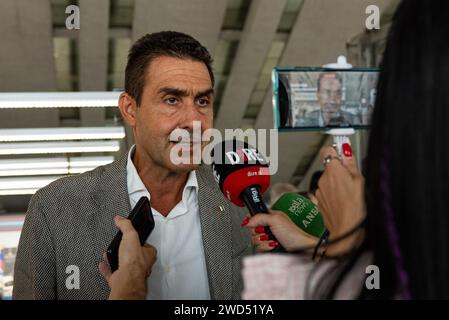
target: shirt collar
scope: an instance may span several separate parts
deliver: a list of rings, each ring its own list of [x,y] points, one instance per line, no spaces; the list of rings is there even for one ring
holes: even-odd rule
[[[131,195],[138,192],[147,191],[147,190],[140,177],[138,174],[137,170],[132,160],[133,157],[135,152],[135,145],[133,145],[130,149],[128,153],[127,168],[127,173],[128,191],[129,195]]]

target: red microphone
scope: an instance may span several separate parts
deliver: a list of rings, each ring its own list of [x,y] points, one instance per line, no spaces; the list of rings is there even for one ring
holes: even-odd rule
[[[251,215],[259,213],[269,213],[268,208],[263,200],[262,195],[268,188],[270,184],[270,173],[268,168],[269,163],[256,149],[245,142],[235,140],[227,140],[217,144],[212,150],[211,154],[212,160],[212,167],[214,176],[219,185],[220,189],[228,200],[240,207],[247,207]],[[266,232],[271,240],[277,241],[268,226],[264,228]],[[286,251],[283,247],[279,245],[272,250],[277,252]]]

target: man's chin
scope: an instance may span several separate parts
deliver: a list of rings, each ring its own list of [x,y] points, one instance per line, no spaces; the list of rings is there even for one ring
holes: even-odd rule
[[[339,113],[339,109],[337,108],[328,108],[326,109],[327,108],[323,109],[323,114],[329,115],[331,117],[337,116]]]
[[[198,169],[199,165],[200,164],[172,164],[171,167],[172,171],[178,173],[185,173]]]

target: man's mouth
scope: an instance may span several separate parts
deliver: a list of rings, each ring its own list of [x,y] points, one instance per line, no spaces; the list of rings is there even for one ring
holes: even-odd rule
[[[323,110],[324,112],[331,113],[337,113],[339,109],[338,105],[336,104],[326,104],[325,106],[324,104]]]
[[[170,140],[170,144],[173,146],[176,145],[186,147],[192,147],[196,145],[201,145],[202,143],[201,139],[200,141],[194,140],[196,141],[192,141],[174,140]]]

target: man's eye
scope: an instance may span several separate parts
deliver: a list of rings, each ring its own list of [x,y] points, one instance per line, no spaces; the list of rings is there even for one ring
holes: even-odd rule
[[[170,105],[176,105],[178,103],[178,99],[173,97],[165,99],[165,102]]]
[[[208,106],[209,104],[209,99],[204,98],[201,98],[197,99],[197,104],[200,106]]]

